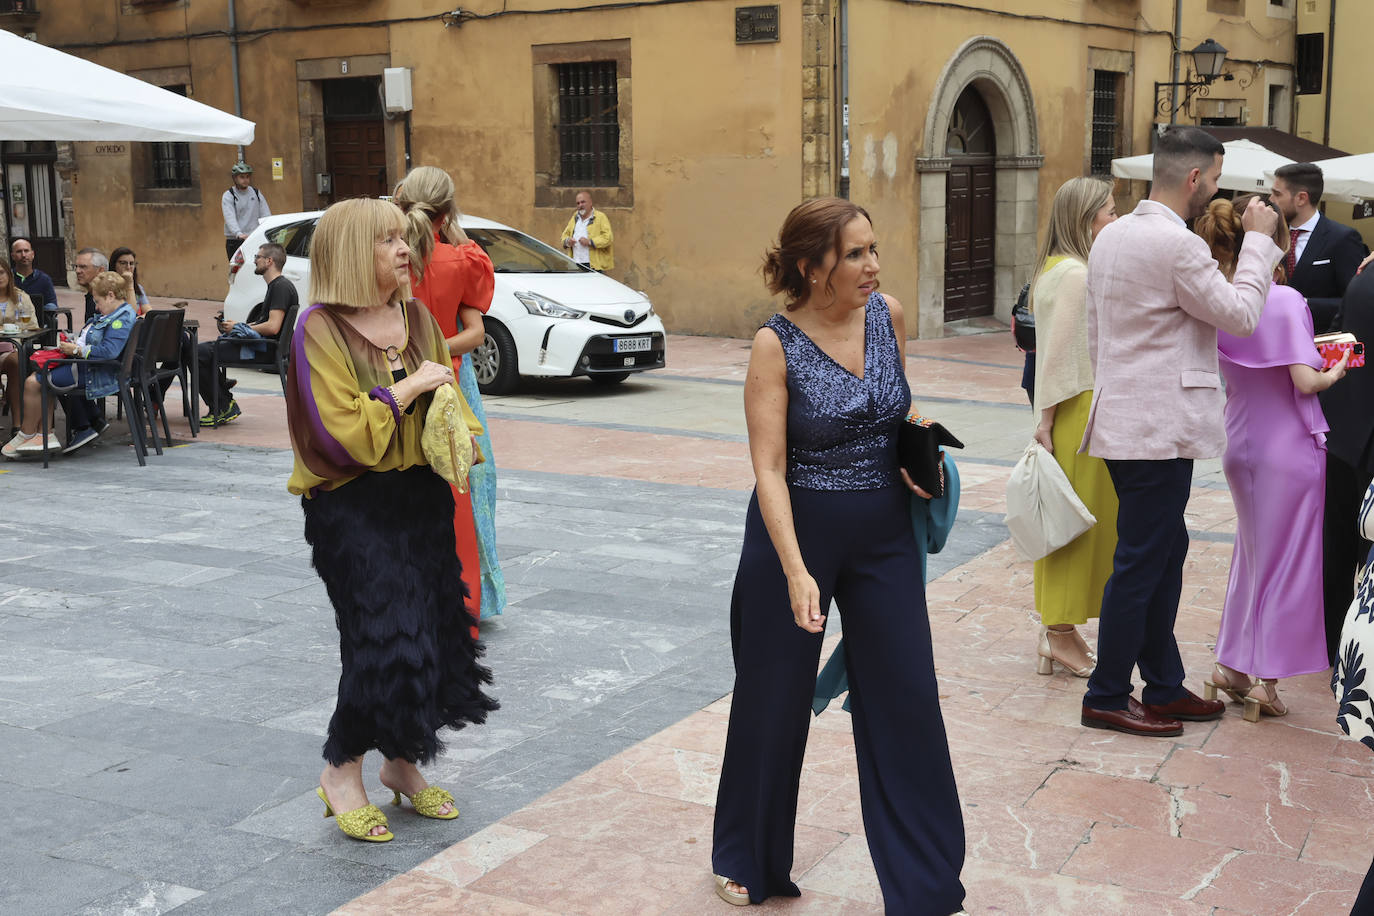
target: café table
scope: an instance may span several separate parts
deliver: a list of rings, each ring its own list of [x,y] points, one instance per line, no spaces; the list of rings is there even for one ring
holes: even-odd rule
[[[10,392],[11,412],[11,425],[15,422],[15,402],[22,399],[23,386],[32,369],[31,358],[33,351],[45,345],[56,346],[57,328],[24,328],[20,326],[0,326],[0,341],[7,341],[15,345],[20,355],[19,362],[19,392]]]

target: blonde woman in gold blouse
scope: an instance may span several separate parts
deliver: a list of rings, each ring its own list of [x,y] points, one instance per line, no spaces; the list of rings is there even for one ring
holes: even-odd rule
[[[312,242],[311,306],[302,312],[293,341],[286,409],[296,462],[287,489],[301,497],[314,566],[327,587],[340,632],[342,669],[336,707],[328,729],[319,794],[347,836],[378,843],[392,838],[385,815],[368,801],[362,777],[363,754],[375,748],[385,757],[379,776],[398,806],[403,794],[420,815],[447,820],[458,815],[451,793],[427,783],[416,764],[430,762],[443,748],[437,730],[481,723],[498,705],[481,690],[491,673],[477,661],[483,651],[470,632],[452,522],[454,507],[449,484],[427,466],[420,439],[433,390],[454,380],[442,332],[427,310],[409,297],[409,258],[402,212],[388,201],[357,199],[335,204],[320,218]],[[473,434],[482,430],[464,403],[464,419]]]

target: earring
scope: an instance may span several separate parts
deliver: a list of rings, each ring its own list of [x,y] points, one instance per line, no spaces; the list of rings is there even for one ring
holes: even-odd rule
[[[813,285],[817,283],[817,280],[813,278],[812,280],[811,278],[811,282]]]

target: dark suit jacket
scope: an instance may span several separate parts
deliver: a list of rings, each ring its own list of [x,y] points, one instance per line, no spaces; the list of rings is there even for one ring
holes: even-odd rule
[[[1341,301],[1358,265],[1368,252],[1359,234],[1353,229],[1323,216],[1313,230],[1304,248],[1303,254],[1287,284],[1304,294],[1313,315],[1316,334],[1335,327]]]
[[[1324,414],[1330,427],[1327,445],[1330,454],[1353,468],[1374,474],[1374,448],[1370,445],[1374,437],[1374,362],[1364,367],[1349,370],[1346,377],[1319,395]],[[1341,311],[1342,330],[1352,332],[1368,349],[1374,342],[1374,264],[1352,280],[1343,299]]]

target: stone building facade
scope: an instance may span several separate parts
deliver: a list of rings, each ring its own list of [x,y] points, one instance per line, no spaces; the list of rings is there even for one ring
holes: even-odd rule
[[[257,122],[256,141],[244,152],[274,213],[318,208],[341,196],[390,190],[410,163],[439,165],[454,175],[464,211],[506,222],[555,244],[578,189],[587,185],[616,228],[616,277],[649,294],[672,330],[747,337],[778,304],[761,287],[759,261],[788,208],[809,195],[845,193],[872,212],[882,251],[884,289],[905,302],[911,332],[938,337],[950,321],[1008,314],[1015,291],[1029,275],[1049,200],[1060,183],[1122,156],[1149,151],[1152,125],[1170,121],[1291,125],[1296,0],[1081,0],[1048,5],[1038,0],[786,0],[754,7],[715,0],[566,4],[477,0],[471,8],[429,0],[31,0],[36,13],[17,26],[50,45],[185,94]],[[79,143],[46,149],[7,147],[0,167],[26,169],[48,156],[66,262],[78,245],[132,246],[153,294],[219,298],[226,288],[219,205],[237,151],[233,147]],[[1173,113],[1163,83],[1188,78],[1188,50],[1210,36],[1228,48],[1227,79]],[[381,102],[383,72],[406,69],[412,85],[413,110],[388,113]],[[1144,193],[1144,185],[1120,185],[1122,208]]]

